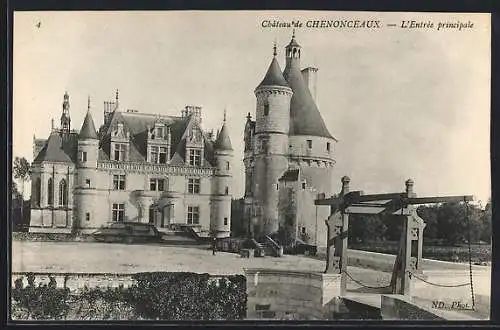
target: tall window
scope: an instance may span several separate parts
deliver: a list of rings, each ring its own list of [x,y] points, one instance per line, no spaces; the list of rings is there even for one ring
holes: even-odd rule
[[[195,194],[199,194],[200,192],[200,179],[198,178],[192,178],[188,179],[188,193]]]
[[[228,161],[226,161],[226,170],[230,170],[230,162]]]
[[[188,206],[187,223],[190,224],[199,224],[199,207],[197,206]]]
[[[190,150],[189,151],[189,165],[194,166],[201,166],[201,150],[199,149],[192,149]]]
[[[330,152],[330,142],[327,142],[326,147],[327,151]]]
[[[224,219],[224,225],[228,225],[228,219],[226,216]]]
[[[116,222],[122,222],[124,221],[125,213],[125,208],[124,204],[120,204],[116,203],[118,204],[113,204],[112,209],[112,220]]]
[[[166,147],[152,146],[150,148],[150,162],[160,164],[166,164],[167,162],[167,149]]]
[[[225,187],[225,195],[229,195],[229,187]]]
[[[115,190],[125,190],[125,175],[113,175],[113,185]]]
[[[268,116],[269,114],[269,103],[266,101],[264,104],[264,116]]]
[[[122,161],[126,160],[126,144],[115,144],[114,147],[114,155],[113,160],[118,161]]]
[[[66,182],[63,178],[60,182],[59,187],[59,205],[62,206],[66,206],[68,202],[67,200],[68,196],[68,191]]]
[[[84,161],[83,162],[87,161],[87,152],[83,151],[81,152],[80,153],[80,161]]]
[[[40,206],[41,198],[41,179],[39,178],[37,178],[35,182],[35,187],[34,202],[36,206]]]
[[[269,153],[269,140],[268,138],[264,138],[262,139],[261,140],[261,151],[266,154]]]
[[[312,140],[307,140],[307,146],[310,150],[312,147]]]
[[[53,183],[52,178],[49,178],[47,186],[48,206],[49,205],[53,205],[53,196],[54,198],[53,194],[54,192],[53,187]]]
[[[152,178],[154,179],[150,179],[150,190],[153,191],[164,191],[165,189],[166,184],[165,183],[166,180],[164,179],[160,179]]]

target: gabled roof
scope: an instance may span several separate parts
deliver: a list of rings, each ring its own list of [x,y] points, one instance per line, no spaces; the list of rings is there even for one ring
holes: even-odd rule
[[[90,111],[87,111],[79,136],[80,139],[98,139],[97,133],[95,128],[93,119],[91,114]]]
[[[55,162],[72,163],[76,162],[77,138],[77,133],[64,133],[56,131],[52,131],[50,135],[44,146],[39,153],[35,158],[33,162],[36,163],[40,163],[45,161],[50,162]]]
[[[284,77],[278,62],[274,56],[273,58],[268,69],[266,74],[264,78],[261,82],[257,87],[258,88],[264,86],[275,86],[290,87]]]
[[[293,93],[290,106],[290,122],[289,135],[307,135],[325,137],[334,139],[328,130],[307,86],[303,78],[298,61],[290,61],[285,68],[284,77],[292,89]]]
[[[214,146],[216,150],[233,150],[232,147],[230,138],[226,127],[226,123],[224,123],[217,137],[217,139]]]

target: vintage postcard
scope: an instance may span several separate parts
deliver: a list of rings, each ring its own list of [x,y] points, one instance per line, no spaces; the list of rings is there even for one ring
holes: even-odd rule
[[[490,14],[474,13],[287,11],[26,11],[13,13],[13,72],[12,273],[10,299],[12,321],[153,320],[157,321],[254,320],[487,320],[490,316],[491,248],[490,107]]]

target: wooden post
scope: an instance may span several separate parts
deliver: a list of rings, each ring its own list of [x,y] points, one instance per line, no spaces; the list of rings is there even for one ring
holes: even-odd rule
[[[412,246],[413,236],[412,232],[413,228],[413,215],[405,215],[404,218],[404,245],[402,263],[402,274],[401,272],[402,279],[401,288],[402,292],[401,293],[405,295],[410,295],[411,285],[411,271],[413,271],[412,262]],[[406,188],[406,192],[409,198],[415,197],[413,190],[413,186],[414,184],[413,180],[409,179],[405,182]],[[407,205],[403,205],[407,210],[407,213],[412,206]]]
[[[347,273],[346,275],[348,260],[348,231],[349,215],[345,211],[344,206],[341,209],[342,218],[341,231],[339,239],[340,241],[340,249],[339,253],[340,259],[341,285],[341,296],[345,295],[347,286]],[[341,195],[344,196],[349,192],[349,188],[350,178],[345,176],[341,179],[342,183],[342,190]]]

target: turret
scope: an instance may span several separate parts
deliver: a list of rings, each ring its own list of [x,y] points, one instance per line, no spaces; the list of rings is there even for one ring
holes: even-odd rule
[[[88,109],[82,126],[78,138],[78,168],[84,170],[82,169],[87,169],[94,170],[97,168],[98,150],[99,141],[90,109],[90,96],[88,99]],[[88,181],[84,181],[92,178],[79,175],[79,185],[88,185]],[[91,176],[92,171],[89,171],[87,176]]]
[[[221,129],[218,133],[214,146],[216,168],[216,172],[213,179],[212,194],[211,231],[219,237],[227,237],[230,235],[231,217],[232,182],[232,172],[231,159],[233,156],[233,151],[226,123],[226,112],[224,112],[224,121]]]
[[[62,107],[63,109],[62,114],[60,120],[60,127],[63,132],[69,132],[71,127],[71,121],[69,113],[70,107],[69,96],[67,92],[65,92]]]
[[[288,167],[287,151],[288,145],[288,137],[290,122],[290,103],[293,93],[285,79],[276,58],[276,45],[274,45],[273,58],[264,78],[255,90],[255,94],[257,99],[255,133],[255,165],[253,182],[254,208],[258,208],[251,212],[258,215],[259,223],[254,234],[258,236],[272,234],[278,230],[278,192],[277,188],[278,180]]]

